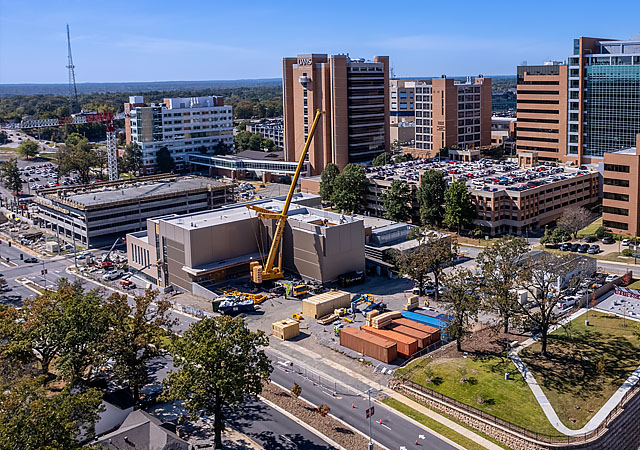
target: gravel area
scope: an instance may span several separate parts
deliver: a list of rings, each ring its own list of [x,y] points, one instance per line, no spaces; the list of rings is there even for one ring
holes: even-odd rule
[[[300,399],[295,398],[289,393],[272,384],[265,384],[261,395],[268,400],[279,406],[314,428],[340,445],[347,449],[367,448],[368,440],[358,433],[349,428],[347,428],[340,422],[329,416],[324,417],[320,416],[310,404]],[[381,446],[374,445],[374,449],[382,450]]]

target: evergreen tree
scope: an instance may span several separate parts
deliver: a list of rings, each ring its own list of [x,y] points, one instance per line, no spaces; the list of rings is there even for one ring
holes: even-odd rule
[[[385,216],[387,219],[399,222],[407,221],[411,216],[412,204],[412,196],[411,187],[405,182],[397,179],[392,181],[390,187],[383,192],[382,197],[385,210]]]
[[[417,198],[420,209],[420,215],[422,226],[440,227],[443,221],[445,210],[444,205],[445,201],[446,181],[442,172],[433,169],[429,169],[422,174],[420,182],[420,186],[417,191]]]

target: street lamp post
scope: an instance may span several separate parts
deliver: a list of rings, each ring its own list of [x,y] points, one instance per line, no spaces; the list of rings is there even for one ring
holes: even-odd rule
[[[509,323],[507,318],[506,331],[506,344],[505,373],[505,380],[509,380],[508,362],[509,364],[509,347],[510,349],[509,340]]]
[[[589,284],[587,287],[587,294],[586,307],[586,311],[585,326],[588,327],[589,325],[589,321],[588,317],[589,311]]]
[[[374,448],[372,438],[372,414],[369,414],[369,442],[368,449],[371,450]],[[372,391],[376,390],[373,388],[369,388],[364,392],[368,394],[368,407],[370,412],[371,406],[371,398],[370,400],[371,394],[370,396],[371,392]]]

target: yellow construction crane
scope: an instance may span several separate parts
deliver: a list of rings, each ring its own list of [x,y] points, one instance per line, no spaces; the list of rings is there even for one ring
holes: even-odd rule
[[[247,205],[248,208],[256,211],[259,218],[264,219],[273,219],[278,221],[271,245],[269,253],[264,266],[256,261],[250,263],[250,274],[252,282],[260,284],[264,281],[278,279],[283,277],[282,266],[282,255],[279,249],[281,238],[283,234],[286,223],[288,211],[303,164],[322,112],[318,108],[308,136],[298,162],[298,164],[287,195],[284,206],[281,212],[276,212],[254,205]],[[278,257],[278,264],[275,266],[276,253]]]

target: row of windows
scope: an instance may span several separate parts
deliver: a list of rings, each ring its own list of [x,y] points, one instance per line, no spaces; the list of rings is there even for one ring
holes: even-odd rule
[[[518,127],[517,130],[520,131],[538,132],[543,133],[551,133],[558,134],[559,131],[556,129],[550,129],[534,128],[522,127]],[[523,137],[523,139],[528,139],[527,137]]]
[[[629,214],[629,210],[625,208],[621,208],[608,206],[603,206],[602,209],[603,213],[615,214],[616,215],[628,216]]]
[[[627,223],[619,222],[615,221],[603,220],[603,226],[607,228],[611,228],[624,230],[628,230],[628,225]]]
[[[558,139],[548,138],[528,137],[522,136],[518,138],[518,140],[522,140],[531,141],[541,142],[558,143]]]
[[[559,120],[555,119],[548,119],[528,118],[518,118],[517,121],[520,122],[541,123],[559,124]]]
[[[145,267],[149,264],[149,251],[138,246],[132,244],[131,249],[132,247],[132,257],[133,261],[142,266]]]
[[[627,180],[618,179],[610,178],[604,178],[603,183],[606,185],[616,186],[625,187],[629,187],[629,181]]]
[[[544,114],[548,114],[546,115],[555,114],[559,114],[559,110],[550,110],[530,109],[525,109],[517,108],[516,112],[519,113],[523,113]]]
[[[526,94],[547,95],[558,95],[559,93],[558,91],[546,90],[518,90],[517,94]],[[520,101],[522,100],[517,100]]]
[[[604,170],[607,171],[620,172],[625,173],[629,173],[630,169],[630,167],[626,165],[612,164],[606,164],[605,162],[604,166]]]
[[[559,104],[559,100],[543,100],[535,99],[531,100],[527,99],[518,99],[517,102],[519,104],[544,104],[557,105]]]
[[[629,195],[625,194],[610,192],[604,192],[602,196],[606,199],[620,201],[628,202],[629,200]]]

